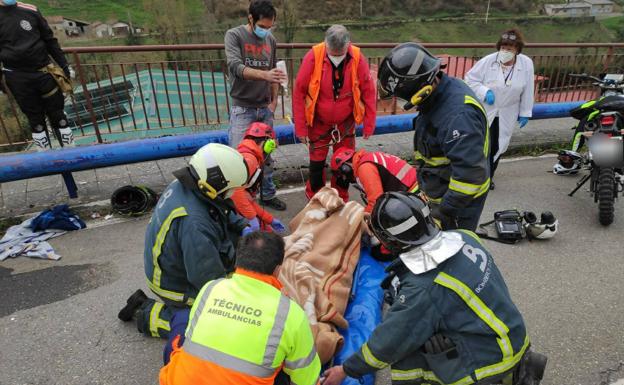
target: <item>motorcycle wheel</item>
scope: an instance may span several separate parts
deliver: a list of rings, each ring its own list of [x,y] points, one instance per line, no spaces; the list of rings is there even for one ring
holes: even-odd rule
[[[599,220],[600,223],[605,226],[610,225],[614,220],[615,183],[614,169],[605,167],[600,169],[600,173],[598,179],[598,188]]]

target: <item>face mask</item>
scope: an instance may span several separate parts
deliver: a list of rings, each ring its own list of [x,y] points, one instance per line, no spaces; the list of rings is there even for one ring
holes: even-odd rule
[[[16,4],[17,1],[15,0],[2,0],[3,5],[7,6],[11,6]]]
[[[340,65],[340,64],[346,57],[346,52],[344,55],[338,56],[328,55],[328,57],[330,60],[336,67]]]
[[[254,32],[258,38],[263,39],[264,39],[269,35],[270,31],[270,29],[266,29],[258,26],[256,25],[254,29]]]
[[[507,63],[514,59],[515,55],[515,53],[507,50],[501,49],[498,53],[498,61],[502,64]]]

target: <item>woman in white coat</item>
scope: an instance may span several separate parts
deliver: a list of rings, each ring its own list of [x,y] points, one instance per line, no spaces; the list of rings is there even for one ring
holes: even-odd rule
[[[532,60],[521,53],[524,43],[523,37],[520,31],[516,29],[511,29],[502,33],[496,46],[498,51],[479,60],[465,76],[466,82],[484,104],[488,117],[488,122],[490,126],[490,161],[491,177],[493,178],[500,156],[507,150],[512,134],[516,126],[524,127],[532,115],[534,92],[534,69]],[[491,189],[495,189],[492,178]]]

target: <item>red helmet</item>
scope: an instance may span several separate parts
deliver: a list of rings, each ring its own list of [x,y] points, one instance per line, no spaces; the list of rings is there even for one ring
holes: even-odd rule
[[[347,148],[343,147],[334,152],[331,161],[331,171],[338,171],[344,163],[350,161],[353,157],[356,152],[352,149]]]
[[[253,122],[248,128],[245,133],[245,137],[262,138],[270,138],[275,139],[275,133],[272,127],[264,123],[260,122]]]

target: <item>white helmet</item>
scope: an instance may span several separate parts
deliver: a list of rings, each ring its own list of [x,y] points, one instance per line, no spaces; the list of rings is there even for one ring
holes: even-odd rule
[[[210,143],[200,148],[191,158],[189,163],[191,172],[197,181],[198,188],[203,194],[212,199],[214,199],[218,196],[225,193],[225,197],[228,197],[235,189],[246,185],[248,178],[247,167],[242,156],[239,152],[232,148],[222,144]]]
[[[527,222],[524,227],[529,239],[550,239],[558,232],[558,221],[550,211],[546,211],[541,214],[541,217],[539,223],[534,213],[525,213],[524,217]]]
[[[553,173],[560,175],[576,174],[581,169],[582,157],[579,153],[573,151],[567,150],[563,150],[559,152],[558,159],[560,161],[553,166]]]

